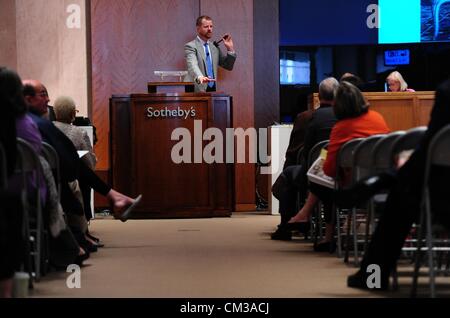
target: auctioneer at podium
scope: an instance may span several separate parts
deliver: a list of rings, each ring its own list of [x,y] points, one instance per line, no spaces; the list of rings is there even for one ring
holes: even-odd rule
[[[236,58],[236,54],[234,51],[234,45],[230,34],[225,34],[222,39],[211,43],[211,39],[213,34],[213,23],[211,18],[207,16],[200,16],[196,22],[197,38],[186,44],[184,48],[185,52],[185,57],[190,80],[195,82],[195,92],[212,92],[217,90],[217,76],[218,66],[231,71],[233,68]],[[227,54],[224,54],[218,46],[222,40],[227,50]]]

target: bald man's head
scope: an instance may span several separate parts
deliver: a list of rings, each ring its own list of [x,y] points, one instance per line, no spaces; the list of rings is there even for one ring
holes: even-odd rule
[[[47,90],[44,85],[40,82],[36,80],[23,80],[24,90],[24,96],[27,103],[31,111],[43,117],[47,112],[47,108],[49,100],[50,101]]]

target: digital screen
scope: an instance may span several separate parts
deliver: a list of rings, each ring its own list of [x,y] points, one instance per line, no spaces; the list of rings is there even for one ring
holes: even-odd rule
[[[310,85],[310,62],[305,62],[280,59],[280,84],[285,85]]]
[[[450,41],[450,0],[379,0],[379,44],[386,44],[436,42]]]
[[[321,45],[391,44],[438,42],[450,41],[450,0],[313,0],[280,0],[280,46]]]
[[[410,51],[407,49],[404,50],[391,50],[385,51],[384,62],[385,66],[410,65]]]

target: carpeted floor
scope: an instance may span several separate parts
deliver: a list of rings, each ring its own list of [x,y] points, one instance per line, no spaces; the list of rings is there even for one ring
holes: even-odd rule
[[[270,240],[270,235],[279,221],[279,217],[254,213],[235,214],[230,218],[197,219],[147,220],[130,220],[125,223],[107,218],[94,220],[91,225],[91,232],[102,239],[106,246],[94,253],[81,269],[81,289],[69,289],[66,285],[66,279],[71,274],[66,272],[50,273],[37,284],[32,292],[32,297],[118,297],[181,298],[283,298],[324,297],[376,297],[393,296],[388,293],[373,293],[346,288],[346,276],[355,272],[355,268],[344,263],[334,255],[317,253],[312,252],[312,245],[301,238],[294,238],[291,242],[274,241]],[[402,289],[394,295],[400,296],[407,294],[408,285],[405,285],[403,294]]]

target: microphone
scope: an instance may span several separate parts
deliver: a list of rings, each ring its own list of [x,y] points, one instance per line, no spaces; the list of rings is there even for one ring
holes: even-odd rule
[[[219,47],[219,45],[223,40],[223,38],[218,41],[215,41],[213,42],[214,46]]]
[[[213,42],[213,43],[217,48],[219,45],[223,40],[228,38],[230,36],[227,34],[223,36],[220,40],[216,41]]]

